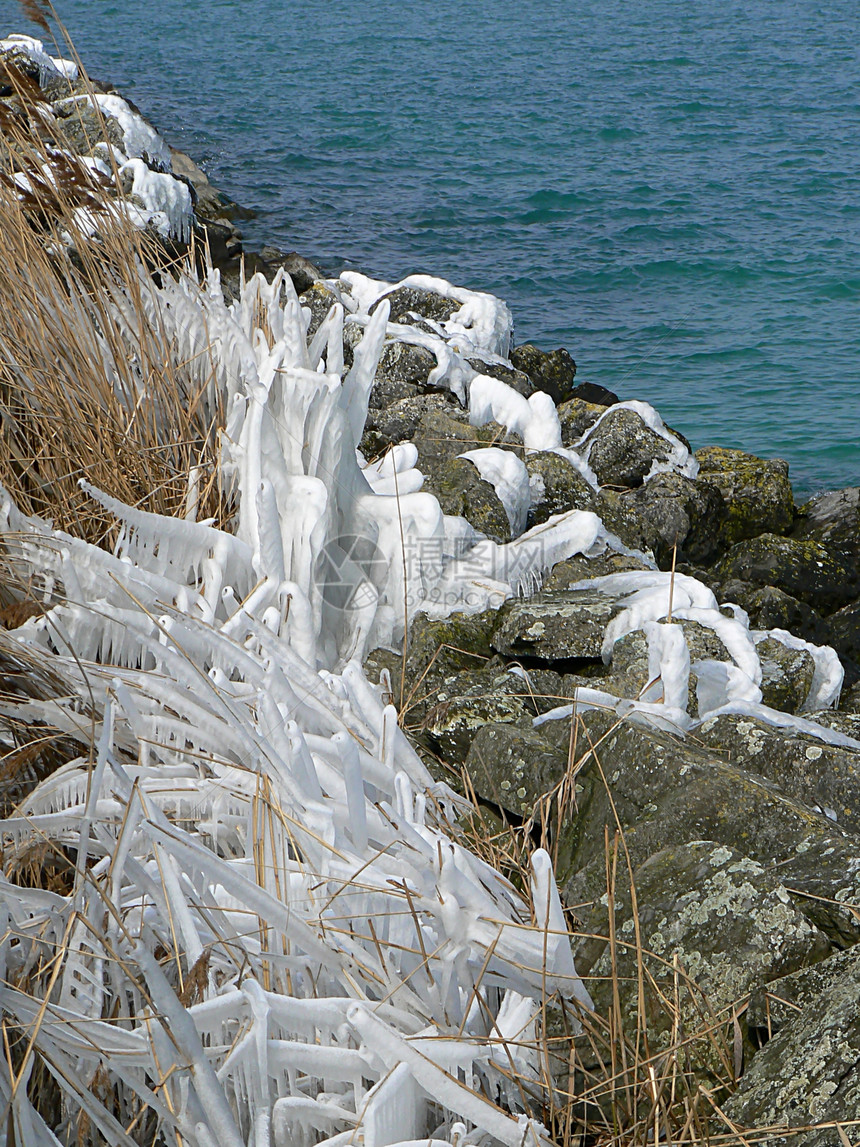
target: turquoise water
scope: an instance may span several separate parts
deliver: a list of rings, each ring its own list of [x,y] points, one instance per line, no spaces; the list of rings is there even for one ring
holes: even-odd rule
[[[258,215],[244,227],[249,241],[293,247],[333,271],[348,264],[384,278],[423,270],[503,296],[514,311],[517,340],[569,347],[584,379],[651,402],[697,446],[718,443],[789,460],[797,492],[860,483],[860,338],[857,331],[860,296],[860,76],[855,3],[776,0],[578,4],[551,0],[539,4],[330,0],[302,6],[283,0],[55,0],[93,74],[115,81],[174,142],[203,162],[214,182]],[[10,0],[9,28],[28,29]]]

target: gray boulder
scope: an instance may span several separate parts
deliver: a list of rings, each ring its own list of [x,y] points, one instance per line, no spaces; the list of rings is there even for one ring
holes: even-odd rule
[[[368,405],[374,409],[384,409],[403,399],[415,397],[422,393],[436,390],[428,385],[429,374],[436,368],[436,358],[426,349],[395,340],[386,340],[377,367]]]
[[[716,567],[714,573],[724,583],[736,579],[758,586],[772,586],[806,603],[825,615],[834,611],[851,600],[852,591],[848,572],[826,546],[817,540],[783,537],[770,532],[756,538],[743,541],[734,546]]]
[[[756,1054],[737,1091],[724,1106],[725,1114],[736,1124],[753,1132],[766,1128],[767,1141],[775,1147],[839,1147],[845,1143],[835,1123],[857,1124],[860,1119],[860,1072],[856,1069],[860,1058],[860,958],[850,962],[841,976],[825,983],[825,987]],[[769,1129],[776,1127],[803,1128],[796,1132],[780,1134]],[[848,1130],[841,1133],[851,1140]]]
[[[428,331],[435,333],[435,329],[424,320],[430,320],[438,324],[444,323],[460,310],[461,304],[455,300],[447,298],[431,290],[408,286],[401,286],[384,295],[374,303],[370,310],[371,315],[383,300],[387,300],[390,307],[389,322],[417,326]]]
[[[465,768],[475,792],[482,800],[490,802],[519,819],[526,820],[535,814],[541,801],[550,797],[565,775],[568,759],[563,749],[552,745],[530,728],[511,724],[492,723],[481,726],[471,744],[465,763]],[[553,699],[557,705],[564,702]]]
[[[535,388],[550,394],[556,404],[562,403],[569,397],[574,384],[576,365],[568,352],[562,348],[549,352],[541,351],[531,343],[512,348],[510,355],[510,361],[515,368],[528,376]]]
[[[660,473],[635,490],[617,491],[602,488],[595,508],[605,525],[630,548],[652,552],[659,566],[665,569],[671,566],[674,547],[678,546],[678,560],[705,561],[717,552],[719,532],[724,513],[722,498],[716,487],[690,479],[676,473]]]
[[[421,737],[442,759],[458,767],[467,757],[470,746],[482,728],[491,723],[517,726],[529,732],[534,717],[558,705],[562,687],[560,675],[548,671],[530,672],[527,678],[505,669],[496,661],[478,670],[464,670],[441,682],[435,692],[434,704],[428,708],[420,729]]]
[[[601,485],[633,488],[640,487],[656,462],[667,462],[671,455],[671,446],[666,440],[651,430],[634,410],[610,408],[587,440],[587,458]]]
[[[646,570],[651,568],[646,562],[634,556],[608,550],[603,554],[592,557],[579,555],[556,564],[543,583],[544,592],[569,589],[579,581],[596,578],[612,574],[637,570]]]
[[[499,611],[498,620],[491,639],[493,648],[506,656],[534,658],[549,662],[564,661],[570,659],[590,659],[600,661],[605,628],[620,607],[612,596],[592,589],[540,593],[526,600],[517,599],[506,602]]]
[[[860,750],[827,744],[816,738],[791,729],[780,730],[750,717],[723,715],[705,721],[696,733],[705,744],[728,753],[730,758],[747,770],[771,781],[783,791],[822,813],[840,825],[854,832],[860,831]]]
[[[830,952],[829,939],[798,911],[777,875],[741,853],[714,841],[692,841],[663,848],[634,869],[632,881],[619,876],[614,891],[614,943],[605,943],[598,959],[588,969],[585,962],[600,948],[598,937],[610,935],[607,907],[602,901],[586,916],[582,931],[594,937],[591,946],[582,945],[576,962],[581,975],[591,972],[591,990],[597,1012],[608,1013],[614,1007],[627,1032],[635,1033],[640,1016],[644,1016],[652,1051],[668,1046],[679,1028],[683,1030],[688,1059],[701,1069],[712,1063],[717,1075],[723,1075],[708,1030],[742,1004],[750,991],[780,976],[820,960]],[[634,919],[630,885],[635,888],[638,919]],[[637,972],[640,958],[645,966],[642,987]]]
[[[679,738],[596,711],[581,714],[578,744],[587,746],[572,764],[575,774],[575,811],[567,816],[560,831],[558,873],[568,904],[585,904],[605,894],[604,831],[624,830],[626,850],[634,867],[665,847],[695,840],[712,840],[751,858],[777,873],[799,911],[840,947],[860,941],[860,922],[849,906],[860,898],[860,838],[746,766],[749,753],[728,759],[726,749]],[[570,729],[555,721],[541,725],[538,731],[557,746],[569,745]]]
[[[852,590],[851,597],[860,594],[860,487],[850,487],[842,490],[819,494],[801,507],[795,534],[798,539],[813,540],[821,544],[839,565],[847,571]]]
[[[553,515],[566,512],[572,509],[593,510],[596,496],[594,490],[576,468],[566,459],[555,453],[542,451],[529,454],[524,459],[529,474],[532,500],[527,523],[529,528],[547,521]]]
[[[425,416],[439,416],[456,418],[464,413],[455,395],[448,391],[439,393],[418,394],[398,400],[386,406],[369,408],[360,448],[366,459],[377,457],[392,445],[404,441],[415,440]],[[471,449],[471,445],[463,445],[462,450]]]
[[[590,427],[594,424],[607,408],[605,406],[576,397],[574,397],[561,404],[558,408],[558,415],[561,428],[562,442],[565,447],[574,447]]]
[[[471,358],[467,360],[474,370],[483,375],[503,381],[518,393],[527,398],[533,394],[536,388],[527,374],[507,364],[487,362],[477,358]]]
[[[507,513],[492,484],[482,478],[474,463],[467,459],[455,457],[441,465],[426,472],[423,489],[435,495],[443,512],[448,515],[464,517],[478,532],[500,543],[511,541],[511,529]]]

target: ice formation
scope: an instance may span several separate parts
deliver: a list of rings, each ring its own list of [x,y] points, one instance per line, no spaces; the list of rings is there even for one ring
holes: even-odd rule
[[[533,1112],[554,1093],[540,1054],[539,1032],[549,1000],[589,1003],[576,974],[548,856],[535,856],[531,909],[505,880],[459,843],[449,818],[458,798],[432,780],[397,726],[396,711],[364,676],[359,661],[368,644],[403,633],[403,543],[440,541],[429,563],[418,554],[408,569],[454,609],[482,578],[503,597],[543,562],[606,543],[594,515],[568,514],[507,546],[487,546],[416,487],[414,447],[392,452],[386,465],[363,466],[356,447],[387,322],[386,304],[369,320],[352,369],[341,380],[342,311],[307,345],[306,320],[288,278],[252,278],[227,308],[213,272],[209,286],[141,280],[148,312],[158,313],[169,341],[228,410],[222,461],[224,481],[233,484],[237,519],[230,535],[189,516],[173,520],[138,511],[88,487],[120,525],[113,554],[22,516],[5,496],[0,516],[4,545],[19,575],[37,586],[46,612],[20,626],[8,641],[61,676],[63,699],[46,706],[45,718],[84,741],[95,730],[96,757],[72,760],[35,788],[18,814],[2,823],[7,865],[23,861],[34,846],[72,850],[77,878],[69,897],[0,883],[4,1010],[27,1030],[67,1094],[67,1120],[80,1108],[109,1143],[131,1142],[124,1129],[147,1106],[169,1142],[201,1145],[346,1143],[359,1132],[366,1144],[502,1142],[513,1147],[546,1140]],[[19,1087],[0,1081],[23,1142],[58,1142]],[[33,954],[60,950],[63,961],[34,971]],[[325,582],[322,556],[339,572],[336,586]],[[110,1079],[111,1103],[99,1100],[99,1079]]]

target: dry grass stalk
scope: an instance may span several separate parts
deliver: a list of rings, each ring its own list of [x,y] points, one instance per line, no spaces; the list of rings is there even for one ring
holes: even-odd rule
[[[157,275],[182,273],[154,238],[136,229],[122,211],[122,199],[105,198],[103,182],[72,157],[60,156],[45,132],[23,85],[17,91],[24,114],[6,117],[0,137],[0,264],[8,270],[0,279],[0,480],[24,512],[52,518],[56,526],[95,542],[109,529],[108,515],[78,488],[82,478],[128,504],[158,513],[182,515],[194,472],[199,474],[198,514],[222,524],[228,512],[216,483],[216,456],[224,412],[207,404],[209,364],[183,361],[147,301],[144,267],[158,268]],[[99,237],[88,234],[95,224]]]

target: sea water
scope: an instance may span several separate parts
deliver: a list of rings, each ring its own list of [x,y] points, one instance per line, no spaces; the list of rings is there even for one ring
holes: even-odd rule
[[[388,279],[423,270],[504,297],[514,311],[517,340],[570,349],[582,379],[603,384],[624,399],[646,399],[697,446],[715,443],[788,459],[797,494],[860,482],[858,304],[860,300],[860,87],[855,6],[847,0],[759,0],[577,4],[570,0],[480,4],[438,0],[335,0],[301,5],[281,0],[56,0],[91,74],[113,81],[177,144],[201,162],[215,183],[256,216],[241,225],[251,246],[268,242],[303,253],[331,273],[349,265]],[[6,30],[34,31],[12,0],[0,0]]]

